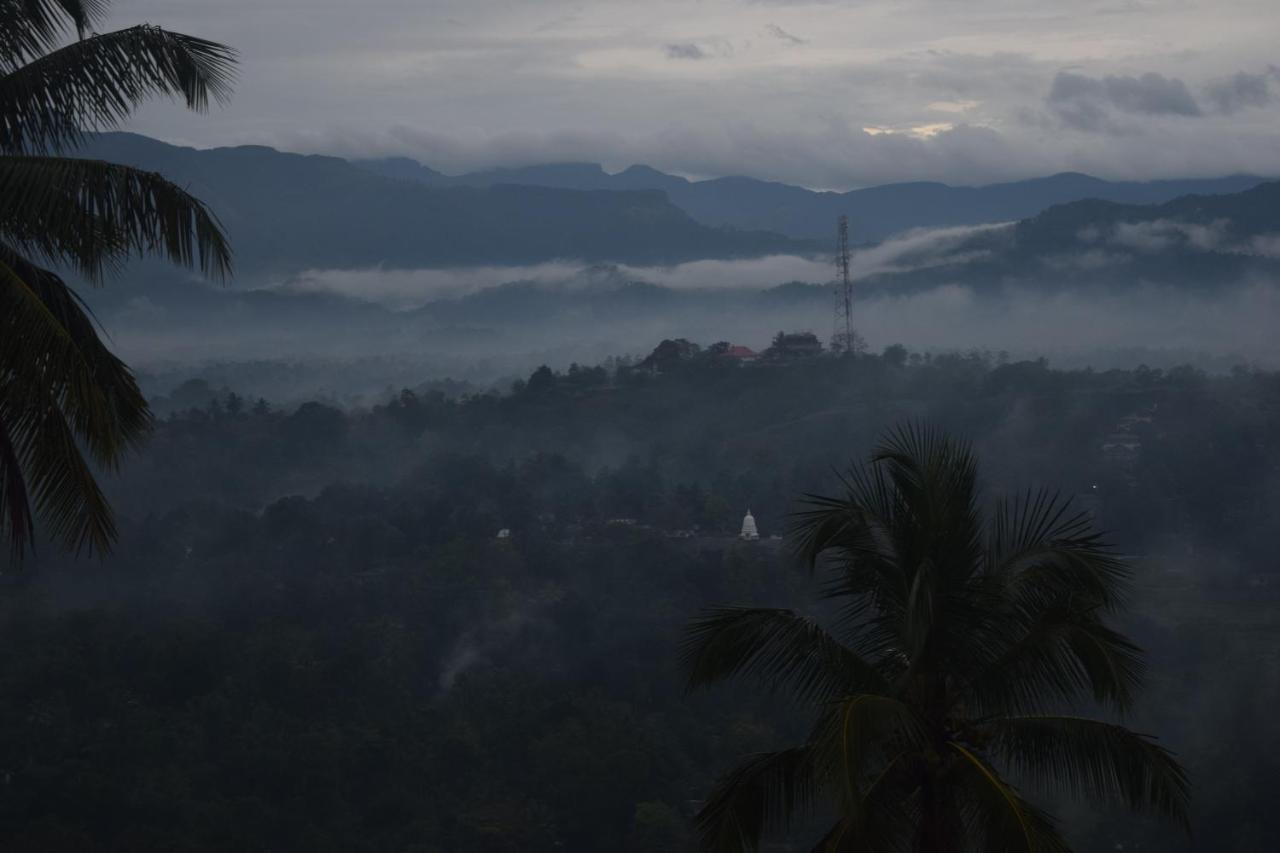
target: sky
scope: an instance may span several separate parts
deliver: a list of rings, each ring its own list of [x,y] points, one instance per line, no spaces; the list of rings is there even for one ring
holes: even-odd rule
[[[831,190],[909,180],[933,180],[972,185],[1076,170],[1116,180],[1248,174],[1280,175],[1280,4],[1272,0],[733,0],[417,0],[115,0],[106,29],[145,22],[229,43],[241,52],[239,79],[232,104],[199,117],[164,102],[145,106],[126,128],[187,145],[264,144],[287,150],[355,157],[406,155],[447,173],[549,162],[596,161],[615,171],[637,162],[696,178],[740,174]]]

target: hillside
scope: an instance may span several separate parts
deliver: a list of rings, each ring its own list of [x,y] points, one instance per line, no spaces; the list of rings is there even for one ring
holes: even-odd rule
[[[174,146],[132,134],[111,133],[97,136],[78,156],[107,159],[157,171],[178,182],[207,202],[228,228],[241,274],[286,273],[308,268],[385,266],[393,268],[486,264],[523,264],[564,258],[655,264],[703,258],[749,257],[809,247],[777,234],[744,232],[701,225],[657,191],[584,190],[521,186],[472,186],[430,187],[373,174],[334,157],[296,155],[258,146],[201,150]]]
[[[738,176],[692,181],[644,166],[634,166],[612,175],[595,163],[568,163],[482,171],[450,177],[407,158],[354,161],[361,168],[385,176],[437,187],[515,184],[591,190],[662,190],[675,204],[699,221],[710,225],[775,231],[796,238],[829,240],[837,215],[849,215],[857,242],[873,242],[913,228],[968,225],[1024,219],[1055,205],[1085,199],[1098,199],[1130,204],[1160,203],[1189,194],[1235,193],[1256,185],[1263,179],[1245,175],[1218,178],[1116,183],[1077,173],[1064,173],[1036,179],[972,187],[926,182],[896,183],[844,192],[818,192],[801,187]]]
[[[1124,204],[1094,199],[1058,205],[1006,227],[983,230],[949,244],[939,253],[914,258],[899,269],[869,276],[860,283],[864,290],[926,289],[946,283],[960,283],[988,291],[1013,283],[1042,290],[1079,290],[1102,285],[1111,290],[1130,290],[1146,282],[1212,292],[1253,278],[1280,275],[1280,182],[1263,183],[1242,192],[1218,195],[1188,195],[1158,204]]]
[[[838,493],[837,471],[868,454],[882,427],[919,417],[975,439],[982,464],[982,512],[1003,494],[1044,483],[1062,489],[1101,520],[1121,553],[1137,555],[1137,611],[1119,625],[1149,652],[1149,683],[1127,719],[1181,756],[1196,779],[1233,781],[1196,789],[1194,840],[1109,814],[1084,816],[1047,794],[1079,850],[1188,850],[1259,851],[1280,829],[1268,786],[1280,741],[1276,726],[1280,586],[1271,531],[1280,446],[1280,376],[1268,372],[1209,377],[1190,369],[1062,372],[1035,361],[1001,365],[979,355],[929,358],[894,350],[883,356],[741,366],[707,357],[663,373],[594,367],[539,372],[508,393],[449,398],[436,387],[388,394],[380,406],[348,412],[315,401],[290,409],[223,393],[183,405],[109,484],[121,515],[121,547],[102,564],[43,550],[27,584],[0,600],[0,743],[12,781],[0,803],[0,845],[15,851],[240,851],[556,853],[599,850],[674,853],[688,850],[690,803],[741,756],[795,742],[807,724],[793,703],[752,684],[688,694],[677,663],[683,626],[709,605],[792,607],[827,618],[817,581],[787,560],[782,534],[802,492]],[[760,522],[761,542],[734,539],[748,506]]]

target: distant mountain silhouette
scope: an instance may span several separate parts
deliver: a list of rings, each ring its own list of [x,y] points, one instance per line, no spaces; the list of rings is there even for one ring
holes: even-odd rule
[[[739,225],[769,221],[792,234],[829,228],[840,209],[886,233],[917,226],[971,224],[1014,219],[1022,209],[1031,211],[1015,225],[979,232],[923,263],[908,257],[896,272],[867,277],[863,285],[926,286],[948,279],[985,286],[1007,280],[1062,282],[1065,268],[1085,281],[1158,280],[1190,283],[1231,278],[1260,267],[1272,268],[1280,251],[1280,184],[1247,177],[1117,184],[1075,174],[970,189],[928,183],[894,184],[836,195],[744,178],[692,182],[640,166],[612,175],[596,164],[565,164],[447,176],[404,158],[367,161],[358,166],[336,157],[291,154],[258,145],[197,151],[130,134],[97,135],[79,154],[127,163],[163,173],[205,198],[230,231],[242,284],[316,268],[498,266],[558,260],[659,265],[706,258],[740,258],[828,251],[829,240],[789,238],[773,231],[748,231],[696,221],[711,219],[687,199],[735,210]],[[131,284],[171,282],[169,271],[151,276],[143,266]],[[129,288],[112,288],[114,297],[130,299]],[[1189,187],[1201,193],[1164,199]]]
[[[231,287],[199,286],[168,267],[131,271],[106,288],[85,290],[85,296],[108,329],[153,361],[234,360],[322,355],[334,359],[429,353],[433,368],[458,376],[491,376],[513,368],[525,372],[540,363],[588,362],[619,353],[647,351],[664,336],[703,341],[728,340],[761,347],[780,329],[830,329],[831,289],[820,267],[812,280],[766,283],[755,268],[738,288],[722,281],[673,278],[601,262],[533,280],[520,280],[523,270],[499,270],[458,286],[426,275],[408,286],[420,288],[415,299],[360,289],[362,279],[336,275],[278,275],[269,288],[243,275]],[[1020,295],[1069,294],[1075,306],[1095,298],[1133,297],[1133,306],[1157,306],[1197,292],[1226,294],[1243,285],[1280,280],[1280,182],[1229,195],[1184,197],[1152,206],[1085,201],[1056,206],[1012,225],[917,234],[855,254],[857,310],[883,295],[886,312],[904,295],[960,286],[993,311]],[[296,194],[291,215],[299,216],[307,203],[339,204],[344,195],[331,187],[291,190],[291,181],[316,178],[332,164],[299,162],[287,159],[300,173],[289,180],[262,174],[264,192],[250,192],[239,177],[233,182],[242,199],[264,198],[267,209],[247,218],[221,198],[222,209],[242,227],[272,228],[270,212],[282,206],[274,196]],[[278,238],[296,264],[317,268],[354,255],[348,244],[305,246],[304,234],[322,232],[306,221],[245,238],[255,252],[267,252]],[[344,215],[357,225],[373,204],[357,192]],[[950,295],[940,303],[919,303],[944,323]],[[347,172],[334,169],[334,186]],[[335,242],[350,239],[336,229]],[[218,180],[211,170],[201,180]]]
[[[1008,227],[985,230],[947,248],[946,253],[914,269],[871,276],[859,283],[866,290],[926,289],[944,283],[964,283],[979,289],[995,289],[1011,283],[1058,290],[1101,286],[1113,291],[1151,283],[1201,289],[1223,288],[1259,277],[1273,279],[1280,274],[1280,182],[1267,182],[1235,194],[1182,196],[1159,204],[1135,205],[1093,199],[1057,205]]]
[[[652,189],[665,191],[672,202],[699,221],[709,225],[775,231],[794,238],[830,240],[839,214],[849,215],[856,242],[874,242],[913,228],[977,224],[1025,219],[1053,205],[1089,198],[1134,204],[1160,203],[1187,194],[1235,193],[1262,183],[1263,178],[1241,175],[1220,178],[1133,182],[1112,182],[1077,173],[1064,173],[1042,178],[976,187],[957,187],[931,182],[894,183],[841,193],[812,191],[801,187],[739,176],[692,181],[644,166],[634,166],[613,175],[597,164],[572,163],[489,170],[457,176],[447,176],[405,158],[355,161],[361,167],[385,176],[417,181],[430,186],[486,186],[516,184],[587,190]]]
[[[408,160],[382,161],[379,175],[338,158],[286,153],[258,145],[203,150],[174,146],[134,134],[110,133],[96,136],[77,156],[111,160],[159,172],[191,190],[208,203],[229,230],[240,273],[286,273],[306,268],[387,266],[404,268],[432,266],[522,264],[561,259],[656,264],[707,258],[751,257],[786,251],[805,251],[814,247],[776,234],[713,227],[697,222],[656,190],[581,189],[507,184],[430,186],[430,171]]]

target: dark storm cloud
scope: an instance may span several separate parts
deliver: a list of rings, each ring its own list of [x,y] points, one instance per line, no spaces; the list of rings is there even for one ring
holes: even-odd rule
[[[1273,66],[1262,73],[1237,72],[1229,77],[1214,81],[1205,87],[1205,97],[1217,112],[1228,115],[1247,108],[1257,108],[1266,106],[1272,102],[1273,98],[1270,85],[1273,79],[1280,75],[1280,69]]]
[[[694,43],[673,43],[664,46],[664,52],[669,59],[686,60],[700,60],[708,58],[708,54],[698,45]]]
[[[799,37],[785,30],[776,24],[772,23],[767,23],[764,28],[766,33],[780,40],[793,45],[800,45],[807,44],[808,40]]]
[[[1182,80],[1148,72],[1139,77],[1119,76],[1107,76],[1103,80],[1107,95],[1115,106],[1125,112],[1152,115],[1168,114],[1190,116],[1200,115],[1200,109]]]
[[[1109,75],[1099,79],[1076,73],[1063,71],[1055,76],[1047,100],[1049,107],[1068,125],[1083,130],[1094,131],[1112,129],[1111,118],[1115,112],[1133,115],[1161,116],[1166,115],[1193,117],[1201,115],[1201,109],[1182,80],[1151,72],[1136,76]]]

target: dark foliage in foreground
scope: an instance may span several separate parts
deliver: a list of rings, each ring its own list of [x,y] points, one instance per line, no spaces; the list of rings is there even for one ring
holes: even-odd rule
[[[721,779],[697,817],[702,850],[730,852],[757,850],[762,836],[821,806],[839,816],[814,849],[821,851],[1067,851],[1067,845],[1052,818],[1024,798],[1006,776],[1010,769],[1044,785],[1188,822],[1189,789],[1184,770],[1155,741],[1116,724],[1061,713],[1060,708],[1087,697],[1121,712],[1131,707],[1143,667],[1139,648],[1107,625],[1129,591],[1130,569],[1105,546],[1085,514],[1047,492],[1028,492],[997,505],[988,522],[979,503],[977,460],[966,445],[929,428],[906,426],[889,431],[867,466],[852,468],[839,497],[810,496],[797,518],[794,542],[805,565],[831,571],[824,592],[838,615],[834,634],[794,610],[738,607],[713,610],[690,625],[683,656],[691,688],[749,675],[816,706],[816,721],[802,746],[754,756]]]
[[[59,156],[83,143],[86,128],[111,128],[151,95],[178,97],[196,111],[228,96],[234,52],[222,45],[147,25],[112,32],[88,34],[104,17],[110,0],[6,0],[0,3],[0,535],[13,563],[22,559],[34,540],[37,520],[61,542],[77,550],[104,551],[115,537],[114,515],[95,477],[94,465],[113,469],[146,434],[151,415],[132,373],[106,346],[86,305],[62,277],[68,268],[97,284],[132,257],[153,254],[219,277],[230,271],[230,250],[215,216],[197,199],[159,174],[103,161]]]

